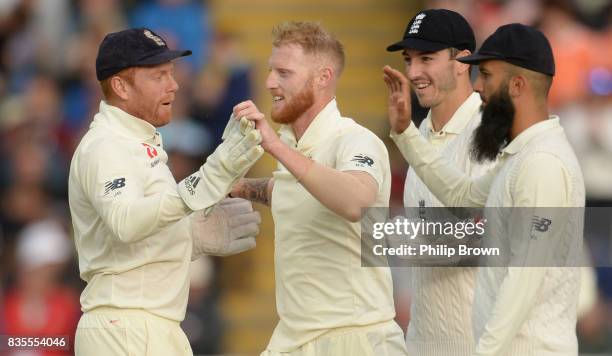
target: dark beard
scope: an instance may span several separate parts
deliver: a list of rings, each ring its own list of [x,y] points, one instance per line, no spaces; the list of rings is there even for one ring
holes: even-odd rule
[[[313,82],[311,78],[306,84],[302,90],[294,97],[281,109],[276,111],[272,109],[271,118],[274,122],[282,124],[290,124],[294,122],[314,104],[314,95]]]
[[[503,148],[510,142],[510,131],[513,123],[515,112],[515,108],[508,93],[508,86],[506,82],[490,98],[488,102],[483,109],[481,122],[474,132],[472,139],[472,145],[470,153],[472,159],[479,163],[483,163],[487,161],[494,161]]]

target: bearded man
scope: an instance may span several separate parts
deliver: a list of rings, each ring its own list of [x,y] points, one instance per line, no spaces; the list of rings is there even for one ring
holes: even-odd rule
[[[578,161],[556,116],[549,116],[547,97],[555,71],[554,58],[549,42],[539,30],[520,24],[509,24],[500,27],[486,40],[476,54],[456,59],[460,62],[479,66],[479,76],[474,86],[484,104],[481,122],[475,132],[472,150],[474,157],[481,161],[497,159],[497,164],[483,176],[471,179],[438,153],[420,134],[407,114],[409,103],[407,79],[389,72],[389,117],[392,129],[391,136],[406,159],[427,186],[443,204],[453,207],[487,207],[492,214],[486,216],[490,237],[503,242],[503,252],[508,258],[500,268],[480,268],[477,273],[472,312],[472,323],[475,345],[474,356],[540,355],[577,356],[576,318],[580,273],[576,259],[580,252],[583,220],[580,213],[585,201],[585,187]],[[511,212],[511,216],[501,216],[500,206]]]

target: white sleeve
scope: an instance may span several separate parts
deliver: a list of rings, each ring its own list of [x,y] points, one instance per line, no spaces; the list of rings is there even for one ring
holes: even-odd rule
[[[121,149],[110,144],[103,144],[95,150],[84,156],[81,179],[85,193],[100,216],[115,237],[124,242],[136,242],[159,231],[168,225],[188,215],[191,211],[184,203],[178,193],[176,183],[166,186],[153,194],[145,196],[144,189],[146,182],[146,177],[141,165],[139,165],[135,158],[129,155],[129,150]]]
[[[480,207],[484,206],[493,180],[500,165],[497,165],[483,176],[473,179],[459,170],[450,162],[434,149],[432,145],[425,140],[412,121],[410,125],[402,134],[392,132],[390,136],[393,140],[404,157],[433,194],[446,206],[454,207],[458,206],[465,207]]]
[[[339,171],[362,171],[367,173],[372,176],[378,185],[378,190],[382,189],[384,181],[384,172],[389,160],[387,151],[384,145],[374,134],[364,131],[342,137],[336,158],[336,169]]]
[[[531,311],[533,303],[536,298],[542,281],[546,273],[547,268],[533,268],[509,267],[508,272],[502,284],[491,315],[491,318],[487,321],[483,335],[478,340],[474,356],[493,356],[503,354],[508,348],[514,337]]]
[[[479,339],[474,355],[483,356],[501,355],[507,349],[518,331],[534,308],[542,283],[549,268],[545,267],[515,267],[521,265],[534,265],[534,261],[539,261],[541,266],[551,266],[554,248],[550,247],[557,245],[566,228],[567,216],[572,210],[563,207],[569,207],[568,175],[559,159],[548,154],[535,153],[526,159],[519,171],[514,190],[514,202],[516,207],[510,214],[508,238],[517,250],[512,256],[508,272],[503,281],[493,308],[490,319],[486,323],[485,330]],[[534,229],[533,219],[546,219],[545,229]],[[532,173],[546,171],[546,175]]]

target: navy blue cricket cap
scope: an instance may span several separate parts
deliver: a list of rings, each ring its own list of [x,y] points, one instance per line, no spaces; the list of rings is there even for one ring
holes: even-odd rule
[[[98,80],[101,81],[113,75],[126,68],[137,66],[145,66],[161,64],[183,56],[187,56],[193,53],[189,50],[170,50],[165,41],[151,30],[146,28],[134,28],[108,34],[100,44],[96,61],[96,75]]]
[[[512,23],[500,27],[490,36],[486,39],[480,48],[475,54],[458,58],[457,60],[464,63],[472,64],[476,64],[486,60],[502,60],[517,66],[548,75],[554,76],[555,72],[555,66],[553,53],[549,42],[543,33],[532,27],[517,23]]]
[[[387,51],[392,52],[407,49],[414,49],[427,52],[435,52],[447,48],[456,48],[460,50],[468,50],[472,53],[475,49],[475,37],[472,29],[466,19],[458,13],[447,9],[428,9],[420,12],[411,19],[406,29],[402,40],[387,47]]]

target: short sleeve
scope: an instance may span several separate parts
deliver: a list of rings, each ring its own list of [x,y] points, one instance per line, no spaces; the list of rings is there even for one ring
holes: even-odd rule
[[[382,141],[372,133],[364,130],[360,131],[354,130],[344,135],[339,139],[336,160],[336,169],[340,171],[361,171],[366,172],[372,176],[377,183],[379,188],[383,186],[385,168],[389,163],[388,153]]]

